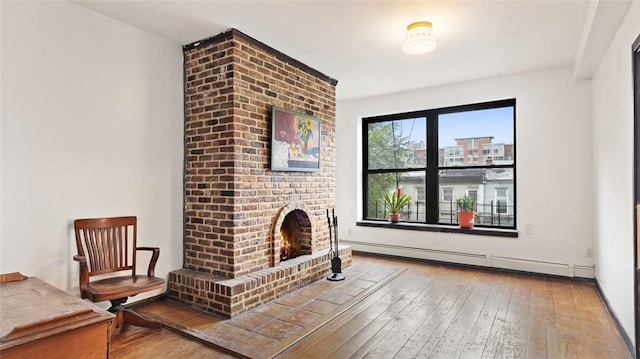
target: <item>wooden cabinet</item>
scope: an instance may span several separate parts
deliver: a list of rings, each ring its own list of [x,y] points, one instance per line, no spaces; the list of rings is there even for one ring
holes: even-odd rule
[[[27,278],[18,273],[0,275],[0,359],[21,358],[108,358],[110,341],[109,328],[115,316],[91,303],[71,295],[35,277]]]

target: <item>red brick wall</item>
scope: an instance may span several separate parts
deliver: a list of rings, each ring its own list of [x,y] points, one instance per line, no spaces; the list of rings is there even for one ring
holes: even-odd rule
[[[274,235],[272,227],[277,220],[280,209],[294,202],[303,203],[312,226],[312,251],[328,248],[329,244],[325,209],[335,205],[335,81],[299,63],[235,30],[231,30],[213,38],[185,47],[185,263],[184,268],[229,278],[236,278],[274,265]],[[270,170],[271,107],[275,106],[303,113],[319,118],[321,122],[321,169],[317,172],[286,172]]]

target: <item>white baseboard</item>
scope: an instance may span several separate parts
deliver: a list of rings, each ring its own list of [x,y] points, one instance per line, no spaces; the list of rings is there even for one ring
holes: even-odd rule
[[[586,266],[525,259],[496,256],[449,251],[434,250],[430,249],[383,244],[367,243],[345,240],[340,242],[351,246],[353,251],[390,255],[410,258],[430,260],[451,263],[484,267],[489,268],[496,268],[568,277],[586,278],[591,279],[595,278],[595,266]]]

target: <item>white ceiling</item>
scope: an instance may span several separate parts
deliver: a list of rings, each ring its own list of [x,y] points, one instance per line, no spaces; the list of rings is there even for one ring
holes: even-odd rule
[[[352,99],[552,67],[575,66],[581,69],[581,78],[588,78],[600,59],[632,0],[611,1],[603,0],[536,0],[400,1],[390,0],[368,1],[311,1],[301,0],[279,1],[226,1],[74,0],[75,4],[105,15],[183,45],[216,35],[230,28],[234,28],[278,50],[337,80],[337,96],[339,100]],[[408,24],[419,19],[433,22],[438,44],[434,51],[423,55],[406,55],[401,50],[404,32]],[[597,24],[597,32],[591,28]]]

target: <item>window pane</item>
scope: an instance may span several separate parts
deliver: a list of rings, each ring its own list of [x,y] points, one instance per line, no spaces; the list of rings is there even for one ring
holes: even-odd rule
[[[476,198],[476,212],[475,225],[494,226],[514,226],[514,194],[513,169],[494,169],[478,168],[476,169],[456,169],[440,170],[439,185],[441,194],[445,190],[451,190],[455,196],[449,200],[441,200],[439,204],[439,222],[445,224],[458,224],[456,200],[465,195]]]
[[[514,107],[509,107],[452,113],[439,115],[438,119],[439,163],[440,167],[467,166],[477,166],[513,164],[514,157],[513,142]]]
[[[388,121],[372,123],[368,123],[368,150],[369,152],[368,163],[368,169],[383,169],[418,168],[426,166],[426,118],[420,118]]]
[[[401,221],[425,221],[425,213],[426,209],[425,204],[425,175],[422,171],[420,172],[385,173],[379,174],[369,174],[367,179],[368,181],[368,192],[367,196],[368,205],[366,217],[370,219],[389,219],[389,214],[384,205],[384,198],[385,194],[391,194],[398,188],[402,188],[405,194],[412,197],[410,204],[401,212]]]

